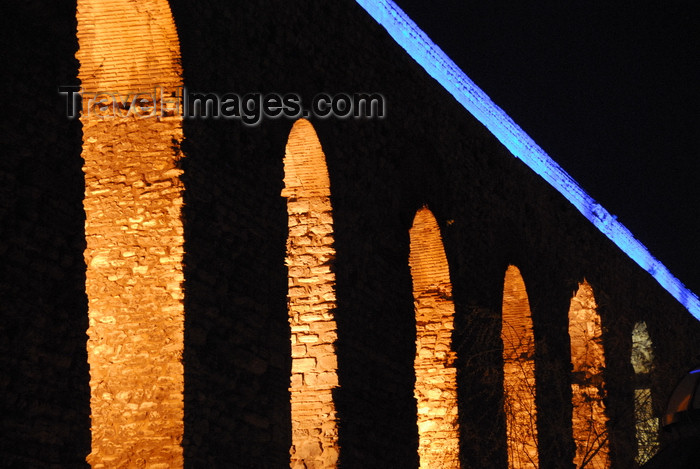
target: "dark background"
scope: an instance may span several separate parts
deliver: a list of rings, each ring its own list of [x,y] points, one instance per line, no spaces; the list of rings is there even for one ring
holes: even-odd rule
[[[590,194],[630,230],[676,276],[694,292],[700,291],[700,245],[697,238],[699,232],[700,194],[696,184],[700,154],[697,143],[700,132],[700,76],[697,69],[700,46],[700,8],[693,2],[518,2],[500,0],[485,2],[446,0],[432,1],[396,0],[400,7],[456,62],[468,76]]]
[[[572,441],[558,429],[570,427],[568,315],[571,293],[584,273],[598,293],[607,342],[626,350],[634,322],[645,321],[654,340],[655,368],[652,390],[659,415],[677,380],[696,359],[700,324],[659,288],[523,165],[513,159],[455,103],[441,100],[445,95],[406,57],[396,57],[396,47],[365,14],[322,2],[249,2],[172,0],[171,5],[179,29],[185,85],[201,90],[298,90],[308,97],[332,84],[338,90],[385,89],[399,120],[318,120],[314,123],[327,155],[333,190],[338,318],[340,444],[348,467],[417,467],[414,385],[415,319],[410,283],[408,230],[416,209],[427,200],[439,220],[456,220],[443,233],[452,267],[460,379],[464,453],[487,466],[506,466],[505,422],[502,416],[500,315],[504,271],[509,262],[521,266],[542,350],[538,394],[545,423],[540,440],[550,442],[543,468],[571,459]],[[0,467],[84,468],[90,447],[90,394],[87,356],[88,302],[85,291],[85,226],[81,123],[67,118],[57,85],[75,83],[78,72],[75,3],[27,0],[0,14],[0,80],[3,117],[0,121],[0,430]],[[476,52],[463,68],[587,189],[623,220],[686,282],[679,265],[695,266],[693,217],[699,205],[693,185],[693,111],[697,104],[691,67],[697,47],[689,42],[697,22],[690,14],[654,12],[622,48],[624,61],[611,55],[614,34],[583,27],[596,18],[589,10],[562,10],[545,22],[535,10],[518,11],[492,6],[457,12],[445,4],[441,14],[460,25],[457,45]],[[185,239],[185,458],[192,467],[227,467],[233,459],[242,467],[288,465],[291,428],[288,393],[290,360],[285,268],[286,210],[281,196],[284,147],[291,123],[280,119],[250,129],[227,120],[185,120]],[[609,409],[622,416],[634,387],[627,352],[608,356]],[[661,240],[656,247],[628,217],[652,220],[654,189],[663,194],[679,191],[685,212],[655,221]],[[632,466],[634,423],[630,417],[616,427],[621,467]],[[615,190],[638,205],[626,213],[601,193]],[[430,32],[427,19],[419,21],[456,60],[462,61],[436,33],[451,32],[436,19]],[[659,251],[661,245],[680,248],[678,266]],[[632,86],[630,80],[660,74],[651,85]],[[667,35],[673,46],[667,51],[652,47]],[[500,96],[489,76],[513,97]],[[676,205],[663,202],[657,212],[663,215]],[[593,83],[616,86],[593,93]],[[673,121],[686,112],[683,131]],[[452,164],[466,151],[466,164]],[[567,37],[576,24],[584,31]],[[535,111],[530,121],[521,113]],[[515,57],[525,65],[514,69]]]

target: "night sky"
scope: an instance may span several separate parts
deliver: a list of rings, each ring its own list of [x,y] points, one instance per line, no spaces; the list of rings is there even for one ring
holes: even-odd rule
[[[396,0],[399,6],[461,67],[464,72],[590,194],[621,222],[694,293],[700,292],[700,189],[698,185],[700,120],[700,9],[695,2],[541,2],[438,0],[434,1]]]

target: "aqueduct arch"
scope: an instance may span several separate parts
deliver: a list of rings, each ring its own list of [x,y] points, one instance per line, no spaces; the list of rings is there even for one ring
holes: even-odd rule
[[[527,468],[537,468],[539,461],[537,447],[537,413],[535,403],[535,345],[531,313],[525,284],[518,268],[512,265],[507,268],[504,279],[501,336],[503,343],[504,377],[504,402],[507,430],[509,467],[514,469]]]
[[[312,125],[302,118],[294,124],[287,142],[284,161],[285,170],[283,195],[287,200],[289,234],[287,239],[288,295],[288,306],[292,345],[291,405],[292,431],[291,467],[334,467],[338,458],[338,432],[336,424],[336,413],[332,392],[338,385],[336,347],[337,328],[334,317],[335,301],[335,276],[330,265],[335,256],[333,241],[333,217],[330,199],[330,184],[324,154]]]
[[[172,145],[182,139],[181,117],[170,110],[157,117],[146,117],[161,111],[167,99],[177,94],[181,83],[178,39],[167,0],[149,0],[144,2],[79,0],[77,8],[80,72],[84,98],[82,117],[85,184],[86,288],[89,303],[88,358],[90,369],[92,436],[92,451],[87,460],[95,467],[114,467],[146,463],[170,467],[182,467],[183,405],[183,325],[184,315],[182,283],[183,229],[180,214],[183,188],[177,163],[180,156]]]
[[[418,407],[417,419],[419,438],[420,468],[459,467],[459,437],[455,354],[452,347],[452,334],[454,327],[454,308],[449,270],[438,224],[430,210],[424,206],[416,214],[410,232],[410,250],[409,263],[411,268],[416,322],[416,354],[414,363],[416,376],[414,392]]]

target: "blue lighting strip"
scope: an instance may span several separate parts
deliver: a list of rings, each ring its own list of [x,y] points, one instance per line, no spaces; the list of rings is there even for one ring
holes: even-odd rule
[[[517,125],[510,118],[505,112],[492,102],[488,96],[468,78],[464,72],[391,0],[356,0],[380,25],[385,28],[398,44],[435,79],[469,112],[476,118],[516,157],[520,159],[555,188],[604,234],[653,277],[696,318],[700,321],[700,301],[696,295],[685,287],[665,266],[651,255],[645,246],[635,239],[631,232],[592,198]]]

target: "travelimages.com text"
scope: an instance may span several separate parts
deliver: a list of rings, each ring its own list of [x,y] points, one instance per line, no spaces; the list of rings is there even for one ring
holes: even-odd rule
[[[234,93],[192,92],[183,87],[170,91],[157,87],[149,91],[138,91],[131,93],[122,93],[110,91],[89,91],[77,86],[60,86],[59,94],[65,96],[67,117],[72,118],[78,117],[82,109],[83,116],[105,119],[124,118],[158,118],[178,116],[187,119],[235,119],[252,126],[257,125],[264,119],[273,119],[283,117],[293,119],[315,117],[319,118],[358,119],[384,118],[386,114],[386,105],[384,96],[380,93],[318,93],[312,98],[309,107],[305,106],[303,98],[298,93],[266,93],[254,92],[243,94]]]

